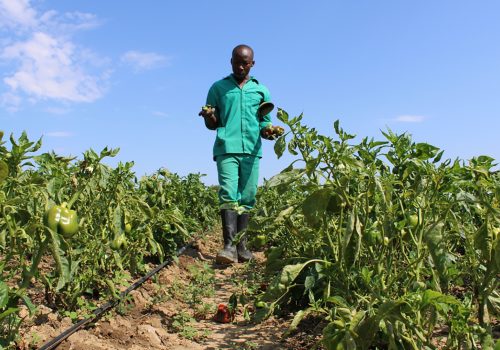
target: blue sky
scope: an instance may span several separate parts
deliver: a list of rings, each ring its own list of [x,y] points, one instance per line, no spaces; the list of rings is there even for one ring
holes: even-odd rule
[[[408,131],[417,142],[428,142],[445,150],[444,157],[465,159],[484,154],[500,159],[499,137],[500,125],[500,1],[431,0],[409,1],[384,0],[372,1],[271,1],[255,0],[250,2],[185,0],[181,1],[55,0],[0,0],[0,130],[18,136],[25,129],[31,139],[43,138],[43,151],[53,150],[62,155],[79,156],[89,148],[99,151],[106,146],[121,149],[117,157],[107,163],[134,161],[137,175],[150,174],[163,167],[180,174],[203,173],[208,184],[217,183],[216,170],[211,155],[214,133],[206,129],[197,114],[212,83],[230,73],[230,53],[235,44],[246,43],[254,48],[256,64],[251,73],[270,89],[274,103],[294,116],[304,112],[304,123],[328,135],[333,135],[333,122],[338,119],[345,130],[360,137],[369,136],[382,139],[381,130]],[[270,142],[265,142],[260,178],[269,178],[288,165],[292,158],[276,159]]]

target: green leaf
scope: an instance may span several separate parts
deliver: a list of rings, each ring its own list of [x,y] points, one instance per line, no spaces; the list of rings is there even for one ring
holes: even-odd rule
[[[304,201],[302,205],[302,209],[306,222],[313,227],[317,227],[321,224],[322,220],[325,216],[332,194],[329,188],[323,188],[314,192],[307,197]]]
[[[416,153],[416,157],[420,160],[426,160],[432,158],[436,155],[439,150],[439,148],[426,143],[418,143],[415,145]]]
[[[8,308],[7,310],[2,313],[0,313],[0,321],[1,321],[6,318],[12,314],[17,312],[20,309],[16,308]]]
[[[289,206],[288,208],[281,210],[274,220],[276,222],[281,222],[285,220],[287,218],[294,212],[295,208],[294,206]]]
[[[36,143],[32,149],[29,151],[34,152],[35,152],[39,150],[41,148],[42,144],[42,138],[40,138]]]
[[[316,283],[316,279],[314,275],[309,275],[305,278],[304,285],[305,291],[311,290],[314,287]]]
[[[121,256],[117,251],[113,251],[113,255],[116,265],[119,269],[123,271],[124,270],[122,262]]]
[[[430,226],[428,230],[424,234],[424,238],[427,245],[433,261],[437,269],[438,274],[440,279],[443,283],[446,283],[448,279],[448,261],[446,251],[444,247],[443,240],[443,236],[442,231],[445,225],[441,222],[436,222]]]
[[[294,169],[293,167],[293,163],[291,163],[291,164],[282,170],[281,173],[289,172],[290,171]]]
[[[279,137],[275,143],[274,146],[275,155],[276,153],[278,160],[282,156],[286,148],[286,142],[285,137]]]
[[[382,320],[386,320],[390,321],[397,320],[402,321],[403,319],[401,307],[405,304],[403,301],[397,300],[398,301],[389,300],[381,304],[377,309],[375,314],[369,317],[357,318],[360,320],[353,329],[353,333],[356,334],[355,340],[360,349],[368,349],[372,344],[374,338],[379,329],[379,325]]]
[[[266,271],[271,273],[275,273],[283,267],[285,263],[285,261],[282,257],[283,255],[284,249],[283,245],[278,247],[273,247],[269,248],[266,252],[267,259],[266,264]]]
[[[238,301],[237,294],[235,293],[233,293],[230,297],[229,299],[228,306],[230,310],[235,310],[237,309]]]
[[[58,282],[56,287],[56,291],[61,290],[70,280],[70,268],[68,260],[64,255],[64,251],[60,247],[61,243],[59,235],[53,230],[47,227],[47,232],[49,232],[51,238],[51,242],[50,246],[53,258],[54,258],[58,278]]]
[[[159,251],[157,247],[158,243],[153,239],[149,237],[147,238],[148,244],[151,250],[151,254],[154,255],[158,254]]]
[[[441,152],[438,152],[436,156],[434,158],[433,163],[436,163],[440,161],[444,153],[444,151],[439,151]]]
[[[339,296],[331,296],[326,299],[326,302],[331,303],[335,305],[339,306],[343,308],[348,308],[348,304],[346,300],[343,297]]]
[[[343,238],[342,243],[342,250],[344,259],[344,263],[348,268],[352,267],[355,262],[358,258],[361,247],[361,224],[358,217],[357,213],[356,208],[353,208],[350,214],[346,229],[345,229]]]
[[[298,152],[296,151],[297,145],[297,140],[296,138],[292,138],[289,142],[287,146],[288,152],[293,155],[298,155]]]
[[[280,278],[280,283],[285,285],[286,286],[290,286],[293,281],[295,280],[302,270],[306,264],[307,263],[298,263],[300,264],[290,265],[286,265],[283,269],[279,278]]]
[[[500,234],[497,234],[495,245],[495,250],[494,250],[496,266],[497,272],[500,272]]]
[[[293,331],[295,331],[302,320],[307,316],[313,312],[314,312],[314,309],[310,308],[306,308],[308,309],[298,311],[294,317],[288,329],[285,333],[285,337],[286,336],[290,335]]]
[[[334,123],[334,129],[337,135],[340,134],[339,121],[340,120],[336,120]]]
[[[121,148],[114,148],[116,149],[112,149],[109,155],[110,157],[114,157],[119,153],[120,149]]]
[[[288,121],[289,116],[287,112],[280,108],[278,108],[277,117],[281,122],[287,123]]]
[[[499,292],[495,290],[487,297],[487,305],[489,309],[491,314],[499,314],[500,312],[500,292]]]
[[[492,241],[491,236],[488,229],[487,221],[485,221],[474,234],[474,244],[475,248],[479,250],[483,259],[487,261],[491,260]]]
[[[59,277],[58,282],[56,287],[56,291],[59,291],[66,286],[66,284],[70,282],[71,279],[70,272],[71,271],[70,264],[67,258],[63,255],[62,256],[63,251],[59,249],[60,259],[60,266],[61,268]]]
[[[137,203],[140,210],[145,216],[147,219],[151,219],[154,217],[154,213],[151,208],[147,203],[142,201],[138,201]]]
[[[267,306],[257,309],[257,310],[252,316],[252,318],[253,322],[258,323],[262,322],[265,319],[269,317],[272,313],[274,309],[273,304],[270,305],[272,306]]]
[[[301,121],[303,117],[303,113],[299,114],[301,115],[295,117],[288,121],[289,126],[290,125],[293,125]]]
[[[357,350],[356,344],[351,334],[348,330],[344,329],[338,329],[336,324],[332,322],[323,329],[323,337],[322,342],[327,350]]]
[[[120,148],[110,149],[109,150],[107,146],[100,152],[99,160],[105,157],[112,157],[116,156],[119,152]]]
[[[431,305],[440,309],[442,308],[440,304],[453,305],[460,305],[460,302],[454,297],[450,295],[446,295],[440,292],[428,289],[422,295],[421,308]]]
[[[24,302],[28,309],[30,315],[33,315],[36,310],[36,306],[34,305],[29,297],[25,295],[22,295],[21,298]]]
[[[5,161],[1,160],[0,161],[0,183],[1,183],[6,179],[7,179],[9,173],[9,169],[8,165]]]
[[[274,187],[283,185],[287,185],[295,181],[303,175],[304,170],[302,169],[292,169],[292,170],[285,172],[280,173],[274,176],[267,181],[265,185],[268,187]]]
[[[306,171],[308,175],[311,175],[315,173],[316,171],[316,169],[320,162],[320,158],[309,158],[306,162]]]
[[[371,148],[374,148],[380,146],[386,145],[389,143],[386,141],[377,141],[371,140],[369,144],[370,149]]]
[[[9,290],[8,286],[5,282],[1,281],[0,282],[0,309],[2,309],[8,304],[9,300]]]
[[[123,212],[120,205],[118,204],[115,209],[113,213],[113,230],[115,235],[120,235],[124,233],[124,217]]]
[[[288,292],[288,288],[297,277],[307,263],[300,263],[302,264],[287,265],[282,269],[281,273],[275,276],[269,285],[263,297],[263,301],[273,301],[279,298]]]
[[[364,283],[368,286],[370,286],[372,281],[371,280],[372,274],[373,276],[373,271],[372,271],[365,266],[364,266],[361,271],[361,276],[363,280]]]

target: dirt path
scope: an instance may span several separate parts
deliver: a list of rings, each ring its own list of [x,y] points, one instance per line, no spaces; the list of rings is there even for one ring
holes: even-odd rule
[[[213,319],[217,305],[221,303],[227,304],[230,296],[236,292],[243,293],[251,287],[247,281],[252,274],[252,268],[257,268],[264,258],[262,253],[256,253],[256,264],[251,266],[247,264],[238,264],[228,267],[215,265],[214,258],[217,250],[222,245],[216,232],[197,242],[195,246],[180,257],[176,263],[161,271],[154,283],[145,284],[130,294],[130,298],[118,308],[117,312],[109,313],[90,328],[81,330],[70,337],[57,348],[63,350],[73,350],[158,349],[191,350],[204,349],[208,350],[225,349],[289,349],[281,340],[283,332],[287,329],[288,321],[272,318],[260,324],[253,324],[245,319],[241,304],[233,323],[217,323]],[[72,325],[71,320],[67,317],[63,318],[47,307],[41,306],[37,315],[27,323],[29,327],[23,330],[23,342],[20,349],[30,349],[38,347],[58,335]]]

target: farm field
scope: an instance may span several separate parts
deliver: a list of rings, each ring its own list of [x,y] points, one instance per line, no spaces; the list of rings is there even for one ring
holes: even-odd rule
[[[238,312],[233,323],[218,323],[213,321],[214,307],[222,302],[226,303],[232,294],[247,290],[248,285],[242,284],[241,275],[252,281],[251,271],[261,263],[264,258],[263,253],[257,253],[257,264],[227,267],[215,265],[215,255],[221,244],[219,231],[207,233],[204,238],[198,240],[172,265],[164,269],[152,280],[131,293],[129,298],[113,312],[96,322],[92,327],[78,331],[61,344],[58,349],[78,349],[82,348],[105,349],[217,349],[247,349],[260,348],[269,349],[286,348],[286,343],[280,343],[280,337],[286,330],[289,322],[271,318],[262,323],[254,324],[245,320],[242,312]],[[39,315],[26,325],[22,335],[26,347],[36,339],[41,343],[52,339],[71,326],[71,321],[68,317],[60,319],[56,313],[45,307]]]
[[[82,318],[88,317],[99,305],[118,296],[130,284],[197,236],[196,244],[166,269],[125,298],[116,308],[91,327],[75,334],[59,348],[88,348],[89,344],[102,344],[103,349],[135,348],[180,349],[296,349],[300,348],[337,349],[492,349],[499,346],[500,200],[500,177],[493,159],[483,154],[467,161],[446,159],[443,151],[429,144],[413,141],[410,135],[384,131],[380,140],[364,139],[358,142],[335,121],[332,136],[324,136],[302,123],[302,115],[292,118],[283,110],[278,110],[278,119],[285,125],[285,134],[276,141],[274,149],[278,157],[289,151],[297,160],[259,188],[258,201],[246,234],[257,255],[256,262],[225,268],[213,264],[212,259],[219,245],[216,187],[204,186],[200,173],[181,177],[164,169],[138,180],[132,171],[133,163],[121,163],[115,168],[107,167],[102,161],[117,154],[118,149],[88,150],[79,161],[52,153],[36,154],[42,141],[30,141],[25,133],[18,138],[2,135],[0,149],[0,315],[1,347],[27,349],[39,346]],[[216,324],[212,319],[220,302],[234,310],[234,321]]]

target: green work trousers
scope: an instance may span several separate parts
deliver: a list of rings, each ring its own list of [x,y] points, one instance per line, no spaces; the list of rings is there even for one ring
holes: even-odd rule
[[[220,187],[219,192],[219,199],[220,209],[230,209],[235,210],[241,213],[252,208],[255,205],[258,182],[259,166],[260,157],[246,154],[226,154],[217,156],[216,159],[218,174],[218,178]]]

